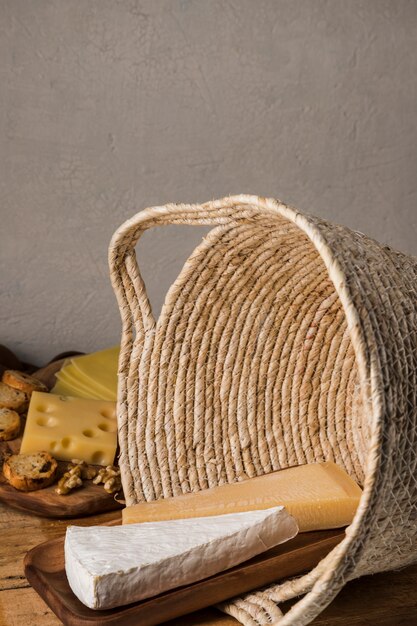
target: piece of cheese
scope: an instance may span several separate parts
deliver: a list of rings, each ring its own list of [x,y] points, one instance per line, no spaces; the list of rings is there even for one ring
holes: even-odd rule
[[[117,379],[118,359],[120,350],[119,345],[111,348],[86,355],[75,357],[67,361],[58,373],[56,374],[57,382],[51,392],[59,395],[64,389],[67,393],[76,397],[100,399],[114,401],[117,399]]]
[[[135,602],[202,579],[234,566],[292,538],[297,534],[297,523],[282,506],[266,510],[236,513],[202,518],[148,523],[111,527],[100,526],[86,527],[71,526],[67,529],[65,543],[65,567],[69,585],[79,600],[92,609],[107,609]]]
[[[90,354],[72,358],[71,363],[78,371],[86,382],[93,381],[112,394],[112,398],[115,402],[117,398],[117,380],[118,362],[120,349],[119,345],[111,348]]]
[[[92,393],[91,389],[86,385],[72,376],[70,372],[68,372],[68,368],[64,368],[66,369],[56,373],[56,379],[63,383],[68,387],[82,393]]]
[[[82,392],[81,395],[78,391],[74,391],[73,387],[69,385],[65,382],[58,379],[50,393],[54,395],[68,396],[77,397],[83,397]]]
[[[69,461],[75,458],[94,464],[103,465],[111,465],[114,459],[117,445],[117,431],[116,406],[114,402],[83,399],[38,392],[32,392],[20,453],[31,453],[41,451],[49,451],[56,459]]]
[[[112,400],[111,394],[93,383],[83,381],[77,374],[74,365],[70,364],[56,374],[56,379],[78,394],[77,397],[82,397],[94,399],[99,399]],[[106,395],[108,397],[101,397]]]
[[[79,383],[75,383],[71,380],[70,380],[65,376],[61,378],[57,377],[57,381],[54,386],[51,390],[51,393],[55,395],[68,395],[74,397],[89,399],[97,399],[108,400],[108,398],[103,398],[101,393],[97,393],[90,388],[87,389]]]
[[[362,491],[352,478],[341,468],[332,462],[327,463],[303,465],[274,472],[237,483],[227,484],[198,492],[150,502],[141,503],[125,508],[122,512],[123,524],[172,519],[188,518],[267,508],[282,505],[296,518],[301,532],[342,527],[351,523],[359,502]]]
[[[115,400],[113,389],[108,389],[99,381],[88,377],[79,371],[75,365],[71,362],[58,372],[56,375],[58,379],[63,379],[67,380],[76,386],[82,387],[86,390],[105,397],[99,399],[104,399]]]

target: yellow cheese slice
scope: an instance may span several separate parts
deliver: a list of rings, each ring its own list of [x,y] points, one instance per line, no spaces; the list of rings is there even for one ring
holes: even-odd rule
[[[85,398],[100,399],[112,401],[116,401],[117,397],[117,371],[118,367],[119,345],[111,348],[87,355],[72,358],[71,360],[67,360],[61,370],[56,374],[57,382],[51,392],[55,394],[62,394]]]
[[[117,444],[117,431],[116,406],[114,402],[99,400],[84,399],[39,392],[32,392],[20,453],[31,453],[41,451],[48,451],[57,459],[67,461],[74,459],[84,460],[88,463],[103,465],[113,465]]]
[[[78,370],[72,362],[71,362],[62,369],[57,375],[57,377],[66,377],[64,378],[76,386],[83,387],[96,394],[103,399],[109,399],[114,400],[114,391],[105,387],[105,386],[98,381],[90,378]],[[106,394],[106,398],[102,397]]]
[[[237,483],[227,484],[198,492],[150,502],[141,503],[125,508],[122,512],[123,524],[209,516],[254,510],[261,510],[283,505],[297,521],[301,532],[342,527],[351,523],[360,500],[362,490],[342,468],[331,462],[294,467],[253,478]]]
[[[117,380],[118,362],[120,347],[116,346],[111,348],[90,354],[72,358],[71,362],[74,367],[82,376],[82,380],[86,382],[93,381],[100,386],[111,392],[113,401],[117,399]]]
[[[64,382],[60,380],[59,379],[51,390],[51,394],[56,395],[68,396],[79,397],[84,397],[78,393],[73,391],[73,389]]]
[[[83,379],[78,373],[72,364],[70,364],[56,374],[56,378],[64,383],[67,387],[71,388],[75,391],[77,391],[77,396],[88,398],[111,400],[114,400],[112,393],[104,388],[99,386],[93,381],[90,382]]]
[[[104,399],[94,393],[89,389],[81,386],[78,382],[75,384],[64,376],[58,379],[57,382],[50,392],[56,395],[68,395],[70,396],[88,399]]]
[[[91,393],[91,389],[86,385],[79,381],[69,374],[67,370],[62,371],[57,373],[56,376],[57,379],[69,387],[82,392],[86,392]],[[92,397],[88,395],[87,397]]]

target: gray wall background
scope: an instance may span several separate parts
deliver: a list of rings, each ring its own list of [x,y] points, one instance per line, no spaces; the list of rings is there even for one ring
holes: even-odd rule
[[[93,350],[117,343],[120,331],[119,315],[108,278],[107,245],[116,226],[142,208],[171,201],[203,201],[235,192],[271,195],[311,212],[358,229],[405,251],[417,254],[417,1],[410,0],[0,0],[0,179],[1,191],[0,274],[1,278],[0,341],[15,349],[21,357],[40,363],[65,349]],[[182,263],[201,236],[201,230],[171,227],[147,234],[140,246],[139,256],[156,314]]]

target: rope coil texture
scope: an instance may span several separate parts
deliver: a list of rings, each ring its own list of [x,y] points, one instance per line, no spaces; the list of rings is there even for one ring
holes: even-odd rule
[[[417,297],[417,261],[352,230],[304,214],[273,199],[241,195],[197,205],[169,205],[143,210],[116,230],[109,248],[110,274],[122,317],[122,345],[119,365],[118,422],[122,479],[127,505],[193,492],[300,464],[331,460],[343,466],[364,488],[359,508],[344,540],[307,575],[226,602],[219,606],[246,626],[270,624],[305,626],[325,608],[348,580],[364,574],[397,568],[417,561]],[[190,256],[167,295],[159,319],[155,320],[136,261],[135,246],[146,229],[167,224],[212,225],[212,229]],[[301,599],[284,615],[276,604],[301,595]]]

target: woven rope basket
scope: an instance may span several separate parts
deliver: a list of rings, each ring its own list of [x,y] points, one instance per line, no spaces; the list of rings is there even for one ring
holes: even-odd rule
[[[249,196],[236,196],[200,205],[170,205],[146,209],[122,225],[112,237],[109,254],[112,281],[121,312],[123,327],[119,374],[118,409],[121,472],[127,505],[199,490],[304,463],[332,460],[344,467],[364,488],[359,508],[344,540],[306,576],[264,588],[219,606],[247,626],[266,624],[304,626],[317,616],[349,579],[417,562],[417,261],[361,234],[302,213],[275,200]],[[190,256],[167,295],[159,319],[155,321],[135,257],[135,245],[146,228],[167,224],[210,225],[214,227]],[[284,616],[277,605],[295,597],[301,597]]]

